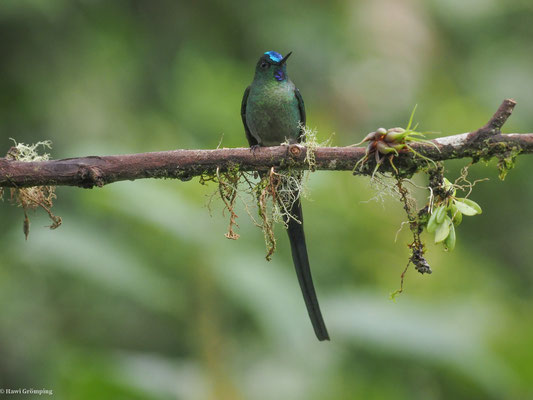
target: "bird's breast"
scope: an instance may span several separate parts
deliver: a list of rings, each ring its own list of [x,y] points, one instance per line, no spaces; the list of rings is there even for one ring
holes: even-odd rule
[[[249,129],[260,145],[265,146],[271,146],[278,145],[288,140],[293,142],[300,136],[300,113],[297,99],[296,99],[294,85],[290,82],[276,83],[256,86],[252,85],[249,95],[246,110],[246,118]]]

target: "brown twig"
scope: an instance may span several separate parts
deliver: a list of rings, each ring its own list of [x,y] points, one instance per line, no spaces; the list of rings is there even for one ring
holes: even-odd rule
[[[37,162],[22,162],[12,160],[8,157],[0,159],[0,187],[24,187],[50,185],[64,185],[90,188],[124,180],[133,180],[147,178],[172,178],[187,180],[205,173],[223,172],[236,166],[242,171],[267,171],[272,167],[281,170],[289,166],[293,169],[309,169],[306,159],[307,147],[295,145],[258,148],[252,152],[247,148],[227,148],[211,150],[178,150],[124,155],[104,156],[94,156]],[[500,129],[510,115],[516,103],[512,100],[506,99],[486,125],[476,131],[432,140],[434,146],[423,143],[410,144],[412,148],[421,155],[435,161],[472,157],[474,161],[496,157],[502,158],[507,156],[512,149],[515,154],[533,153],[533,133],[517,134],[501,134]],[[358,160],[365,156],[365,148],[357,147],[320,147],[313,150],[317,170],[351,171]],[[427,161],[408,151],[401,151],[395,159],[395,166],[405,177],[426,166]],[[374,165],[369,161],[368,167],[358,173],[371,175]],[[392,171],[390,166],[382,165],[380,172]]]
[[[484,129],[493,129],[499,131],[510,116],[513,110],[516,105],[516,101],[512,99],[505,99],[500,106],[493,116],[489,121],[484,127]]]

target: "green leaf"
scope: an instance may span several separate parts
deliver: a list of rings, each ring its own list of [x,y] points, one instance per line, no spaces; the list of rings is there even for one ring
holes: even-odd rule
[[[451,220],[450,218],[446,216],[445,220],[440,224],[437,227],[435,231],[435,243],[439,243],[445,240],[448,236],[450,232],[450,226],[452,225]]]
[[[452,202],[450,206],[450,210],[452,218],[452,221],[456,227],[457,226],[462,222],[462,214],[457,208],[454,202]]]
[[[454,200],[455,205],[459,211],[460,212],[465,215],[470,216],[483,213],[482,212],[481,208],[478,204],[471,200],[462,198],[459,198]]]
[[[429,233],[433,233],[438,225],[436,221],[436,214],[435,210],[434,210],[429,219],[427,225],[427,230]]]
[[[451,251],[455,248],[456,240],[456,236],[455,229],[453,224],[451,224],[450,227],[450,231],[448,236],[445,241],[445,245],[447,249],[447,250]]]
[[[457,211],[454,215],[453,220],[453,222],[455,226],[459,226],[461,224],[463,215],[461,212]]]
[[[482,210],[480,206],[475,201],[468,199],[465,198],[464,201],[464,203],[473,208],[477,211],[478,214],[481,214],[482,212]]]
[[[407,131],[410,130],[413,120],[413,118],[417,108],[417,104],[416,104],[413,109],[411,114],[410,117],[409,121],[405,130]]]
[[[442,205],[436,209],[436,222],[439,224],[441,224],[444,220],[446,216],[446,208]]]

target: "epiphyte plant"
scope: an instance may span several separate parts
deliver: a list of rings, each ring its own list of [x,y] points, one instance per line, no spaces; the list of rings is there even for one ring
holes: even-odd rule
[[[482,209],[477,203],[470,199],[466,198],[460,198],[456,197],[457,188],[447,179],[443,177],[444,189],[447,197],[437,205],[433,205],[431,213],[426,226],[428,233],[433,233],[435,243],[443,243],[447,250],[453,250],[456,242],[456,237],[455,226],[458,226],[462,221],[463,215],[472,216],[482,213]]]

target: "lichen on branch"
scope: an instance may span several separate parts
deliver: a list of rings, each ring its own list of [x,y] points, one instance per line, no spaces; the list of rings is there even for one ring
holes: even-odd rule
[[[244,207],[254,224],[262,229],[267,250],[266,259],[270,260],[276,249],[277,243],[274,231],[275,225],[280,223],[286,226],[289,220],[295,218],[291,211],[293,204],[306,194],[306,171],[287,169],[278,172],[273,166],[267,172],[254,172],[240,171],[237,165],[222,173],[218,168],[215,174],[205,172],[200,179],[200,183],[205,184],[212,182],[217,185],[217,191],[210,197],[209,207],[215,195],[220,198],[224,204],[223,213],[229,213],[229,222],[228,229],[225,235],[228,239],[238,240],[239,234],[235,232],[238,227],[236,220],[238,216],[236,210],[238,199]],[[312,156],[308,159],[309,171],[312,167]],[[316,141],[316,136],[309,138],[312,146]],[[257,210],[257,215],[252,211],[254,206]],[[299,152],[299,147],[292,147]]]
[[[28,215],[28,211],[35,210],[40,207],[45,210],[52,222],[49,228],[54,229],[60,226],[62,222],[61,218],[52,213],[53,200],[56,199],[55,190],[55,186],[46,185],[44,186],[22,187],[10,187],[10,201],[14,204],[23,208],[24,213],[23,232],[27,240],[30,230],[30,221]],[[13,139],[15,145],[9,149],[5,159],[28,163],[45,161],[49,160],[49,154],[45,153],[39,154],[38,150],[40,146],[42,149],[51,148],[51,141],[41,141],[31,145],[27,145],[23,143],[18,143]],[[0,188],[0,197],[4,196],[4,188]]]

